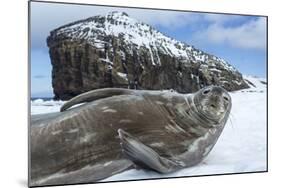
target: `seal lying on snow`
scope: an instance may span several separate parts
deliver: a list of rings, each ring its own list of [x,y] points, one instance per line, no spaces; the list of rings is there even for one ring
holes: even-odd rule
[[[94,182],[124,171],[137,165],[162,173],[167,173],[199,163],[210,151],[216,142],[224,127],[229,115],[231,107],[231,97],[222,87],[211,86],[202,89],[195,93],[186,95],[173,92],[147,91],[141,91],[122,89],[99,89],[77,96],[62,106],[61,112],[41,115],[35,115],[31,117],[31,137],[30,141],[31,159],[31,186],[58,184],[68,184],[88,182]],[[86,103],[77,107],[67,109],[79,103]]]

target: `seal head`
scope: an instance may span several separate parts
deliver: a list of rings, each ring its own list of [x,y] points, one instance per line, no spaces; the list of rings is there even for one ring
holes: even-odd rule
[[[219,125],[224,118],[225,120],[225,116],[228,116],[232,105],[230,96],[226,90],[218,86],[210,86],[202,89],[197,92],[194,96],[193,100],[194,104],[197,109],[198,113],[202,116],[211,121],[217,122],[215,123]]]

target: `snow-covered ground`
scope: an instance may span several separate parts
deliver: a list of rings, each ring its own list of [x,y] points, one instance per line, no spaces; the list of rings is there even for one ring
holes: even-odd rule
[[[141,169],[135,170],[130,170],[113,176],[102,181],[117,181],[122,180],[145,179],[169,177],[189,176],[215,174],[261,171],[265,171],[267,168],[266,164],[267,164],[266,154],[267,150],[267,122],[266,85],[261,82],[266,80],[247,76],[243,77],[248,80],[256,86],[246,89],[230,93],[232,98],[232,109],[229,121],[227,123],[223,132],[215,146],[208,156],[199,164],[193,167],[183,169],[171,174],[162,175],[155,172]],[[53,112],[59,111],[60,106],[65,102],[61,101],[45,101],[36,99],[38,100],[31,102],[31,113],[33,114]]]
[[[58,112],[60,111],[60,107],[64,104],[65,101],[57,101],[51,100],[45,101],[42,99],[31,100],[31,114],[40,114],[45,113]]]

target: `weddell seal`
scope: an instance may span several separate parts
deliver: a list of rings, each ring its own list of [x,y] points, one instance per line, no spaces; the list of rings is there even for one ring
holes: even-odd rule
[[[223,88],[216,86],[210,86],[191,94],[182,94],[167,91],[146,91],[112,88],[95,90],[76,96],[61,107],[61,112],[31,116],[30,141],[31,161],[30,180],[31,186],[83,183],[95,182],[132,168],[144,168],[156,171],[160,173],[168,173],[197,164],[209,153],[215,144],[225,125],[231,110],[231,97]]]

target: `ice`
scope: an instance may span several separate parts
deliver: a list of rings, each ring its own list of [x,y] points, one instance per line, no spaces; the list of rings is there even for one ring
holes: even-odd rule
[[[145,179],[171,177],[189,176],[213,174],[234,173],[261,171],[266,170],[267,153],[267,146],[266,142],[267,138],[267,119],[266,114],[267,105],[266,101],[267,97],[265,79],[257,78],[249,76],[242,76],[246,79],[253,83],[256,87],[252,86],[248,89],[232,92],[230,94],[232,98],[232,110],[228,121],[218,141],[214,147],[204,160],[200,164],[174,172],[174,173],[164,175],[153,171],[141,169],[135,170],[135,169],[126,171],[108,178],[102,181],[113,181],[126,180]],[[64,101],[44,101],[39,99],[31,102],[31,113],[34,114],[54,112],[58,112]],[[168,96],[170,91],[160,91],[154,93],[166,92]]]

